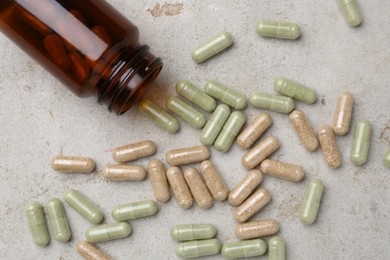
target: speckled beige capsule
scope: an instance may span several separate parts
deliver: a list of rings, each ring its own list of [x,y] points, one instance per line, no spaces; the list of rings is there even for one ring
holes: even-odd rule
[[[248,198],[249,196],[263,180],[263,174],[261,171],[257,170],[252,170],[248,172],[248,173],[233,189],[229,194],[228,200],[231,205],[234,206],[238,206]]]
[[[145,141],[138,142],[115,148],[112,154],[113,159],[118,162],[121,163],[132,161],[146,157],[152,155],[156,152],[157,147],[156,147],[155,143],[149,140],[145,140]]]
[[[205,182],[208,188],[215,200],[219,201],[223,201],[227,198],[229,191],[227,187],[218,170],[212,162],[208,160],[204,161],[200,164],[200,169],[202,173],[205,180]]]
[[[353,107],[354,101],[353,95],[349,92],[342,92],[339,96],[337,106],[334,114],[333,121],[333,128],[334,132],[338,135],[346,135],[349,131],[350,124],[352,116]]]
[[[275,151],[279,148],[279,142],[277,138],[273,136],[268,136],[244,155],[241,160],[242,165],[249,170],[254,168]]]
[[[83,257],[88,260],[112,260],[112,258],[104,252],[99,249],[93,245],[88,242],[84,240],[83,240],[76,244],[76,251]]]
[[[279,230],[279,224],[276,220],[272,219],[267,219],[263,220],[244,223],[238,225],[235,231],[237,238],[244,240],[255,238],[272,235],[278,232]]]
[[[134,165],[111,164],[106,164],[108,165],[105,165],[102,172],[102,176],[106,179],[112,181],[140,181],[146,178],[146,172],[145,170],[142,166]]]
[[[237,140],[237,144],[243,149],[247,149],[255,143],[260,137],[269,127],[272,123],[272,118],[269,114],[265,112],[261,112],[260,114],[256,116],[253,120],[241,133],[238,137]]]
[[[210,208],[213,204],[213,199],[211,195],[204,182],[203,182],[199,173],[196,169],[192,168],[189,168],[185,170],[184,175],[185,181],[186,181],[195,200],[199,207],[204,208]]]
[[[303,145],[306,149],[307,150],[311,152],[316,150],[318,146],[318,141],[316,136],[308,120],[303,112],[299,110],[294,110],[294,111],[290,113],[289,118]]]
[[[208,148],[207,147],[202,145],[203,146],[197,146],[185,148],[177,149],[169,151],[166,155],[166,159],[169,164],[173,166],[177,166],[182,165],[189,164],[206,160],[210,157],[210,153]]]
[[[95,167],[95,163],[92,159],[87,157],[65,156],[55,156],[51,161],[51,168],[56,171],[61,172],[69,172],[84,173],[88,173],[93,171]]]
[[[323,125],[322,124],[317,131],[319,141],[324,157],[324,158],[330,168],[338,168],[341,164],[341,158],[333,129],[329,126]]]
[[[233,213],[233,217],[238,221],[240,222],[244,222],[250,218],[258,212],[267,204],[271,201],[272,197],[270,193],[265,189],[264,188],[260,188],[255,192],[238,207],[234,209]]]
[[[178,167],[170,167],[167,171],[167,178],[173,192],[173,194],[180,208],[188,208],[192,206],[193,200],[191,193],[188,187],[183,175],[181,171]]]
[[[273,160],[267,159],[260,164],[260,170],[264,173],[268,175],[295,182],[297,182],[301,181],[304,177],[304,171],[302,167],[297,165],[292,164]]]
[[[154,195],[157,201],[164,203],[168,201],[170,198],[170,194],[168,182],[166,175],[165,167],[161,161],[156,159],[152,159],[154,160],[149,161],[148,166],[149,177],[153,188]]]

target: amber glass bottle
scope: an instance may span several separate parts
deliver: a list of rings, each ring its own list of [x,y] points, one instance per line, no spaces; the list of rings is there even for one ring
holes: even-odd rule
[[[140,45],[138,28],[129,21],[104,0],[0,0],[0,30],[11,39],[79,96],[97,95],[99,101],[107,104],[110,111],[121,114],[128,110],[152,83],[159,73],[162,67],[161,59],[150,53],[148,45]]]

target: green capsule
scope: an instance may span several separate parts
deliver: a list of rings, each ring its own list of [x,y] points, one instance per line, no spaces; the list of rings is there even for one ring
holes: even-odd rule
[[[360,25],[363,19],[362,16],[361,12],[355,0],[337,0],[339,7],[341,10],[348,24],[353,27]]]
[[[170,133],[173,133],[178,131],[180,127],[179,121],[167,112],[152,102],[148,100],[145,99],[139,102],[139,110],[145,115],[155,124],[159,127]]]
[[[142,201],[130,203],[125,204],[114,207],[112,211],[112,215],[113,219],[119,222],[145,217],[153,215],[157,212],[158,208],[158,206],[156,202],[152,200],[144,200],[146,201]]]
[[[192,258],[205,256],[214,255],[219,253],[222,245],[220,241],[216,239],[209,239],[207,240],[198,240],[186,242],[178,243],[176,246],[176,254],[178,257],[185,258]]]
[[[208,112],[213,112],[217,105],[215,99],[211,97],[203,91],[195,86],[190,82],[185,80],[181,80],[177,82],[176,86],[176,90],[177,92],[188,100],[202,109]]]
[[[312,224],[316,219],[320,204],[321,198],[323,193],[323,189],[324,189],[322,181],[318,179],[312,179],[309,183],[306,190],[304,197],[303,203],[301,206],[299,216],[301,221],[305,224]]]
[[[96,226],[93,226],[87,229],[85,234],[87,242],[94,243],[103,242],[126,237],[130,235],[131,233],[131,225],[125,222],[118,222],[120,223],[108,224],[104,224]]]
[[[263,240],[259,239],[255,239],[253,240],[248,240],[239,242],[235,242],[223,245],[221,252],[221,253],[224,257],[232,259],[233,258],[241,258],[259,256],[263,255],[266,251],[267,250],[267,246],[265,242]]]
[[[227,105],[223,104],[219,104],[221,105],[218,105],[214,112],[207,122],[200,135],[200,139],[203,144],[206,145],[212,145],[221,131],[224,125],[230,114],[230,109]]]
[[[390,168],[390,148],[385,154],[383,158],[383,163],[385,166]]]
[[[219,53],[229,47],[233,42],[233,38],[230,33],[226,32],[222,32],[214,36],[202,44],[192,51],[192,58],[195,62],[200,63]]]
[[[31,202],[25,206],[25,212],[27,219],[28,225],[30,229],[34,243],[39,246],[43,247],[47,245],[49,241],[49,235],[44,215],[42,206],[36,202]]]
[[[364,119],[358,121],[355,127],[354,131],[352,147],[351,152],[351,159],[352,163],[358,166],[360,166],[367,162],[368,155],[371,139],[372,130],[372,126],[370,122]]]
[[[217,232],[216,228],[211,224],[181,224],[183,225],[178,225],[174,226],[171,230],[171,236],[174,240],[179,241],[187,241],[205,239],[210,239],[216,236],[216,232]]]
[[[198,128],[198,129],[203,127],[206,123],[206,119],[204,115],[200,112],[185,102],[180,99],[176,97],[171,97],[167,100],[166,104],[167,108],[188,123],[191,127]]]
[[[205,85],[205,92],[211,96],[217,99],[235,109],[240,110],[244,109],[247,105],[247,99],[245,95],[241,93],[234,89],[225,86],[215,81],[208,81]]]
[[[273,86],[276,91],[285,96],[292,97],[290,98],[296,99],[305,103],[310,104],[314,103],[317,99],[316,92],[312,89],[292,80],[287,79],[283,77],[278,77],[274,82]]]
[[[102,211],[93,203],[84,196],[75,190],[71,189],[70,189],[65,192],[64,196],[64,200],[82,216],[86,219],[91,223],[94,224],[98,224],[102,221],[104,216]]]
[[[257,23],[257,27],[256,29],[258,34],[265,37],[269,37],[294,40],[298,38],[300,36],[301,32],[300,28],[298,24],[285,22],[269,21],[260,21]]]
[[[279,236],[273,236],[268,242],[268,260],[285,260],[285,241]]]
[[[215,149],[219,151],[224,152],[228,151],[235,140],[241,129],[244,126],[246,119],[243,113],[239,111],[234,111],[229,117],[224,125],[222,130],[218,136],[214,144]]]
[[[294,101],[289,97],[271,94],[263,92],[256,92],[251,95],[251,96],[249,101],[251,105],[258,108],[270,110],[276,112],[286,113],[290,113],[295,107]]]
[[[50,225],[53,233],[56,240],[63,243],[68,241],[70,239],[71,235],[71,234],[67,218],[64,209],[62,202],[58,199],[54,198],[52,199],[51,199],[47,202],[46,207],[48,212]]]

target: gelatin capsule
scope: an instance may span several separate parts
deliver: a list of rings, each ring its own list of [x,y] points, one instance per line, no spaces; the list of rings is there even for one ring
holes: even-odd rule
[[[112,41],[111,38],[110,34],[108,32],[105,28],[105,27],[98,25],[99,26],[95,26],[91,29],[93,33],[94,33],[109,46],[110,46]]]
[[[114,181],[140,181],[146,178],[146,172],[145,170],[142,166],[134,165],[111,164],[106,164],[108,165],[105,165],[102,172],[102,176],[107,180]]]
[[[271,94],[263,92],[255,92],[250,96],[249,103],[253,106],[257,108],[270,110],[275,112],[286,113],[290,113],[295,107],[294,100],[289,97]]]
[[[233,44],[233,38],[230,33],[226,32],[220,32],[222,33],[217,34],[201,44],[196,48],[192,51],[192,58],[195,62],[200,63],[204,61],[221,52]]]
[[[268,259],[271,260],[284,260],[286,259],[285,252],[285,241],[279,236],[273,236],[268,242]]]
[[[63,69],[68,69],[71,67],[71,63],[69,58],[66,52],[63,42],[59,36],[52,34],[51,35],[47,35],[44,40],[44,44],[45,48],[51,59],[56,65]]]
[[[167,112],[152,102],[144,99],[139,104],[139,110],[146,116],[156,125],[162,129],[170,133],[174,133],[178,131],[180,127],[179,121]]]
[[[76,250],[78,253],[80,255],[86,259],[87,260],[112,260],[112,258],[107,254],[93,245],[88,242],[84,240],[81,241],[76,244]]]
[[[183,175],[181,171],[178,167],[170,167],[167,171],[167,178],[173,192],[173,194],[180,208],[188,208],[192,206],[193,200],[191,193],[188,187]]]
[[[322,181],[318,179],[312,179],[307,186],[302,205],[301,206],[299,214],[300,220],[305,224],[312,224],[316,220],[323,192],[324,187]]]
[[[95,163],[92,159],[87,157],[65,156],[55,156],[51,161],[51,168],[56,171],[61,172],[68,172],[87,173],[92,172],[95,168]]]
[[[330,168],[338,168],[341,164],[341,158],[333,129],[330,127],[325,125],[321,125],[317,131],[319,141],[324,157],[324,158]]]
[[[346,135],[349,131],[350,124],[352,116],[353,107],[354,99],[351,93],[347,92],[343,92],[339,95],[336,110],[334,114],[333,121],[333,128],[334,132],[338,135]]]
[[[67,218],[64,209],[62,202],[58,199],[54,198],[48,201],[46,205],[47,210],[49,217],[49,221],[55,240],[56,240],[63,243],[68,241],[70,239],[71,235],[71,234]]]
[[[205,145],[211,145],[214,143],[222,129],[230,114],[230,109],[227,105],[223,104],[219,104],[212,115],[209,119],[204,127],[201,132],[200,137],[201,142]]]
[[[272,118],[268,113],[262,112],[260,114],[256,116],[253,120],[241,133],[237,138],[237,144],[243,149],[247,149],[253,145],[270,126],[272,123]]]
[[[263,173],[286,180],[290,181],[297,182],[301,181],[304,177],[304,171],[302,167],[297,165],[292,164],[273,160],[267,159],[260,164],[260,169]]]
[[[272,219],[266,219],[264,220],[256,221],[244,223],[238,225],[235,231],[236,236],[241,240],[245,240],[255,238],[272,235],[278,232],[279,230],[279,224],[276,220]]]
[[[238,206],[242,204],[252,193],[259,185],[262,182],[263,178],[263,173],[260,171],[255,169],[248,172],[248,173],[233,189],[229,194],[228,199],[229,203],[233,206]]]
[[[202,109],[208,112],[213,112],[217,105],[216,101],[210,96],[200,89],[198,88],[190,82],[185,80],[181,80],[176,83],[176,90],[177,92],[188,100]]]
[[[153,189],[154,195],[157,201],[165,203],[166,202],[170,199],[170,193],[165,168],[163,164],[160,160],[154,159],[150,161],[149,160],[148,167],[149,176]]]
[[[26,205],[25,210],[28,225],[30,229],[33,240],[36,245],[41,246],[43,247],[47,245],[49,241],[49,235],[44,215],[42,206],[36,202],[31,202]]]
[[[136,160],[139,159],[149,156],[153,155],[156,152],[157,148],[155,143],[149,140],[145,140],[145,141],[138,142],[115,148],[112,153],[112,156],[114,160],[120,163],[123,163]]]
[[[223,256],[230,259],[241,258],[260,256],[264,254],[265,253],[267,249],[267,245],[266,244],[263,240],[259,239],[253,239],[255,240],[250,240],[225,244],[223,246],[221,252],[222,256]]]
[[[228,151],[235,140],[241,129],[244,125],[246,120],[245,116],[242,112],[238,111],[234,111],[229,117],[224,125],[222,130],[218,136],[214,144],[215,149],[221,152],[225,152]]]
[[[186,183],[187,183],[194,198],[199,207],[204,208],[210,208],[213,204],[213,199],[204,182],[203,182],[199,173],[196,169],[192,168],[189,168],[184,171],[184,176]]]
[[[360,166],[366,163],[368,156],[371,139],[372,131],[372,126],[371,124],[368,120],[362,119],[357,122],[355,127],[352,145],[351,154],[351,160],[354,165]]]
[[[203,127],[205,125],[206,121],[206,117],[200,112],[193,107],[188,104],[180,99],[176,97],[170,97],[167,101],[166,103],[166,107],[172,112],[188,123],[191,127],[199,129]]]
[[[135,219],[155,215],[158,209],[158,206],[156,202],[152,200],[146,200],[144,201],[135,202],[119,205],[113,208],[112,212],[112,216],[114,220],[118,222],[131,220]]]
[[[383,162],[384,166],[385,166],[389,168],[390,168],[390,149],[384,154],[383,158]]]
[[[269,21],[259,21],[257,24],[257,33],[264,37],[269,37],[294,40],[300,37],[301,32],[300,28],[298,24],[285,22]]]
[[[190,241],[195,240],[210,239],[216,236],[217,231],[215,227],[211,224],[183,224],[181,225],[177,225],[172,228],[170,233],[172,238],[177,241]]]
[[[75,190],[71,189],[70,189],[65,192],[64,196],[64,200],[83,217],[93,224],[98,224],[103,221],[104,216],[102,211],[93,203],[84,196]]]
[[[244,109],[247,105],[247,99],[245,95],[234,89],[227,87],[224,85],[215,81],[207,81],[204,88],[206,93],[215,98],[235,109],[240,110]]]
[[[240,222],[244,222],[250,218],[258,212],[266,205],[270,202],[272,198],[270,193],[265,189],[264,188],[260,188],[255,192],[241,204],[241,205],[234,209],[233,213],[233,217],[238,221]]]
[[[317,100],[317,96],[315,91],[314,90],[303,85],[297,82],[283,77],[279,77],[274,81],[273,86],[275,90],[281,94],[303,102],[308,104],[312,104],[313,103]]]
[[[220,241],[216,239],[209,239],[205,240],[198,240],[179,243],[176,246],[176,255],[179,257],[187,259],[188,258],[192,258],[212,255],[219,254],[222,245]]]
[[[264,160],[279,148],[280,144],[277,138],[273,136],[268,136],[263,140],[255,146],[242,157],[241,162],[243,166],[249,170],[254,168],[257,166]]]
[[[290,121],[299,137],[301,142],[305,148],[307,150],[311,152],[316,150],[319,144],[316,136],[308,120],[303,112],[299,110],[294,110],[294,111],[290,113],[289,117]]]
[[[39,19],[24,8],[21,5],[17,4],[14,9],[16,13],[22,20],[41,34],[45,36],[51,33],[52,32],[50,28]]]
[[[176,149],[169,151],[166,155],[166,159],[169,164],[173,166],[176,166],[188,164],[199,162],[206,160],[210,157],[210,153],[209,149],[205,146],[193,146],[195,147],[190,147],[178,149]]]
[[[91,71],[90,72],[90,67],[89,65],[78,53],[72,52],[69,56],[72,66],[72,70],[74,75],[75,75],[79,82],[77,82],[81,85],[85,84],[85,82],[89,79]]]
[[[363,19],[362,16],[360,9],[357,4],[355,0],[337,0],[339,7],[343,14],[345,19],[350,26],[355,27],[361,24]]]
[[[211,161],[208,160],[204,161],[200,164],[200,169],[202,173],[205,180],[207,187],[213,196],[215,200],[219,201],[223,201],[227,198],[229,191],[222,177],[219,172],[215,166]]]
[[[92,243],[96,243],[108,241],[122,238],[127,237],[131,234],[131,225],[125,222],[118,222],[120,223],[108,224],[104,224],[96,226],[93,226],[87,229],[85,233],[86,239],[88,242]]]

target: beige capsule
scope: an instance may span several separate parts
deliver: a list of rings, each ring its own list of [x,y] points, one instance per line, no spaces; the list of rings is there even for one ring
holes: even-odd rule
[[[199,207],[204,208],[210,208],[213,204],[213,199],[211,195],[204,182],[203,182],[199,173],[196,169],[192,168],[187,168],[184,173],[184,177],[188,185],[193,196]]]
[[[348,133],[352,116],[353,107],[354,101],[353,95],[349,92],[342,92],[339,96],[337,106],[334,114],[333,121],[333,128],[334,132],[338,135],[344,135]]]
[[[233,217],[238,221],[240,222],[244,222],[250,218],[258,212],[266,205],[271,201],[272,197],[270,193],[265,189],[264,188],[260,188],[255,192],[238,207],[234,209],[233,213]]]
[[[163,203],[168,201],[170,198],[170,194],[168,182],[166,175],[166,171],[164,166],[162,162],[160,160],[154,159],[148,162],[148,169],[150,181],[152,185],[154,194],[156,200]]]
[[[324,158],[330,168],[338,168],[341,164],[341,156],[338,147],[333,129],[329,126],[325,125],[321,125],[317,131],[319,141],[324,157]]]
[[[206,160],[210,157],[210,153],[209,149],[205,146],[201,145],[203,146],[197,146],[178,149],[173,150],[169,151],[166,155],[166,159],[169,164],[173,166],[177,166],[182,165],[189,164]]]
[[[83,173],[87,173],[92,172],[95,168],[95,163],[92,159],[87,157],[65,156],[60,155],[55,157],[51,160],[51,168],[56,171],[61,172],[68,172]]]
[[[249,170],[254,168],[275,151],[280,147],[279,142],[277,138],[273,136],[268,136],[244,155],[241,160],[242,165]]]
[[[261,112],[260,114],[256,116],[253,120],[241,133],[237,138],[237,144],[243,149],[247,149],[255,143],[261,136],[270,126],[272,123],[272,118],[269,114],[265,112]]]
[[[188,208],[192,206],[193,200],[191,193],[189,189],[181,171],[178,167],[170,167],[167,171],[167,178],[173,192],[173,194],[180,208]]]
[[[104,252],[99,249],[90,243],[84,240],[83,240],[76,244],[76,251],[83,257],[88,260],[112,260],[112,258]]]
[[[268,175],[295,182],[297,182],[301,181],[304,177],[304,171],[302,167],[297,165],[292,164],[273,160],[267,159],[260,164],[260,170],[264,173]]]
[[[305,149],[311,152],[316,150],[319,144],[316,136],[307,118],[303,112],[299,110],[294,110],[294,111],[290,113],[289,117],[290,121],[298,135]]]
[[[136,160],[142,158],[152,155],[156,152],[157,147],[156,147],[155,143],[149,140],[145,140],[145,141],[138,142],[115,148],[112,154],[113,159],[119,163],[123,163]]]
[[[113,181],[140,181],[146,178],[146,172],[145,170],[142,166],[134,165],[109,164],[108,164],[104,166],[103,170],[102,175],[105,179]]]
[[[227,198],[229,191],[227,187],[218,170],[212,162],[208,160],[204,161],[200,164],[200,169],[202,173],[205,180],[205,182],[209,190],[213,196],[215,200],[219,201],[223,201]]]
[[[272,235],[278,232],[279,230],[279,224],[276,220],[272,219],[264,219],[266,220],[262,220],[244,223],[238,225],[235,231],[237,238],[244,240],[255,238]]]
[[[252,192],[256,189],[263,179],[263,173],[260,171],[255,169],[248,172],[248,173],[233,189],[229,194],[228,199],[229,203],[233,206],[238,206],[248,198]]]

